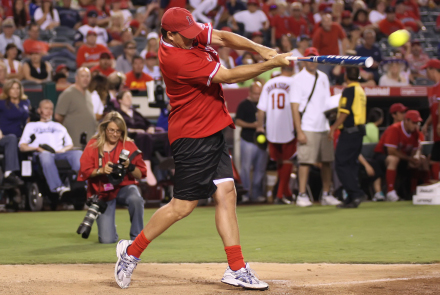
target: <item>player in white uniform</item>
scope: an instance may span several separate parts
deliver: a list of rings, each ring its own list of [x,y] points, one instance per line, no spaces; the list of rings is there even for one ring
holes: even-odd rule
[[[263,125],[265,115],[266,117],[266,137],[269,144],[269,152],[271,159],[277,162],[279,185],[276,198],[274,203],[281,204],[290,204],[291,202],[287,197],[292,197],[292,193],[289,187],[289,180],[293,164],[290,159],[296,154],[296,140],[294,134],[294,128],[292,114],[290,104],[290,93],[292,82],[292,76],[294,73],[293,66],[282,67],[281,75],[271,79],[265,84],[261,93],[258,105],[257,120],[258,123],[257,132],[265,132]]]

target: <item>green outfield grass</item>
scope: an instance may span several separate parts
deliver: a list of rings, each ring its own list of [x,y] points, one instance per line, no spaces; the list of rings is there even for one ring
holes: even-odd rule
[[[316,263],[320,262],[337,263],[427,263],[440,262],[440,206],[413,206],[409,201],[396,203],[366,203],[355,210],[339,210],[332,207],[322,207],[318,205],[310,208],[298,208],[294,206],[273,205],[257,206],[241,206],[237,208],[244,256],[247,261],[291,263]],[[96,223],[88,240],[83,239],[75,232],[86,211],[59,211],[57,212],[13,213],[0,214],[0,264],[73,263],[98,263],[115,262],[115,245],[102,245],[98,243]],[[167,232],[152,243],[142,257],[143,262],[225,262],[225,256],[221,242],[216,232],[213,207],[202,207],[196,209],[190,216],[171,227]],[[128,210],[117,210],[116,222],[120,238],[128,239],[129,225]],[[145,214],[145,222],[154,213],[155,209],[146,209]]]

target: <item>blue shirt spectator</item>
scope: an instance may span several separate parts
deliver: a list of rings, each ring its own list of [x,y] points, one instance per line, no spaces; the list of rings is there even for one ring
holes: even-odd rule
[[[0,128],[4,135],[13,134],[18,138],[20,138],[29,117],[30,106],[30,102],[27,98],[23,93],[23,89],[21,83],[16,79],[12,79],[6,81],[3,88],[3,92],[0,97]]]
[[[78,10],[73,9],[70,7],[71,1],[72,0],[63,0],[63,7],[56,7],[57,10],[60,18],[60,25],[74,29],[77,29],[81,24],[81,18],[79,14]]]
[[[374,61],[373,66],[369,68],[365,68],[364,70],[370,72],[374,74],[374,79],[377,84],[380,77],[379,74],[379,65],[382,60],[381,52],[379,48],[375,43],[376,35],[374,31],[368,29],[364,31],[363,37],[364,39],[364,44],[357,47],[356,50],[356,54],[360,56],[369,56],[373,57]]]
[[[231,16],[235,14],[237,12],[242,11],[247,9],[247,8],[246,4],[245,4],[239,0],[234,0],[236,1],[228,1],[226,4],[226,8]]]
[[[169,112],[168,108],[162,108],[160,114],[160,115],[158,118],[156,126],[159,127],[163,128],[166,131],[168,131],[168,120]]]

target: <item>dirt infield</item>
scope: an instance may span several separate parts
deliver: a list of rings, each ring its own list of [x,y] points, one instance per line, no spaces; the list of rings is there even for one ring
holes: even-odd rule
[[[328,264],[289,264],[251,263],[251,267],[265,280],[270,283],[270,289],[264,293],[257,291],[247,291],[220,283],[220,279],[227,264],[145,264],[139,264],[134,274],[131,286],[125,290],[120,289],[114,281],[114,264],[86,265],[82,264],[68,265],[0,265],[0,294],[61,294],[65,295],[76,294],[189,294],[193,295],[200,294],[440,294],[440,264],[422,265],[368,265]]]

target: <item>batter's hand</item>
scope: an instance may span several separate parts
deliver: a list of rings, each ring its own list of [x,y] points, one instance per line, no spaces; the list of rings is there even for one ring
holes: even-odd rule
[[[292,53],[285,53],[283,54],[279,54],[275,56],[272,60],[275,63],[276,67],[287,66],[289,66],[291,62],[292,61],[287,60],[286,57],[291,56],[292,56]]]
[[[273,58],[278,54],[276,50],[266,47],[262,46],[258,51],[258,52],[265,60],[269,60]]]

